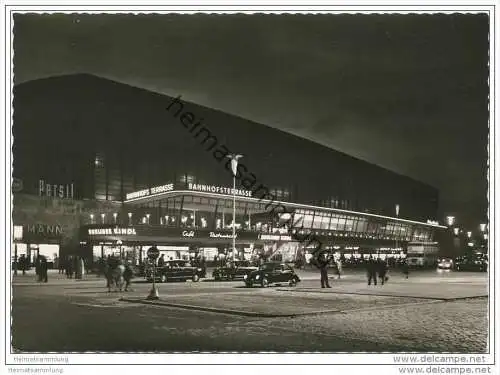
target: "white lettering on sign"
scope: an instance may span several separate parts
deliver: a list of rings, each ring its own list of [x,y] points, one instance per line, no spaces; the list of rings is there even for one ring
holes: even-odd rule
[[[427,224],[435,225],[439,225],[439,222],[438,221],[428,220],[427,219]]]
[[[62,199],[74,199],[74,183],[68,184],[52,184],[46,183],[44,179],[39,179],[39,196],[55,197]]]
[[[188,189],[198,191],[215,193],[220,194],[235,195],[247,197],[252,197],[252,192],[248,190],[228,188],[229,187],[224,187],[212,185],[208,185],[188,183]]]
[[[264,234],[260,234],[259,237],[259,239],[263,240],[280,241],[290,241],[292,240],[291,236],[287,235],[274,235]]]
[[[150,189],[145,189],[138,191],[126,194],[126,198],[127,200],[144,197],[151,195],[172,191],[174,189],[174,185],[171,183],[163,185],[154,187]]]
[[[137,234],[135,228],[121,228],[118,227],[114,228],[98,228],[88,229],[88,235],[135,235]]]
[[[27,232],[32,234],[43,235],[53,235],[57,236],[61,235],[63,231],[61,226],[59,225],[34,224],[28,224],[27,227]]]
[[[225,238],[232,239],[233,237],[233,235],[231,234],[227,234],[215,232],[210,232],[209,235],[210,238]],[[238,236],[239,235],[235,234],[234,238],[237,238]]]
[[[182,236],[185,237],[193,237],[195,236],[195,232],[193,231],[182,231]]]

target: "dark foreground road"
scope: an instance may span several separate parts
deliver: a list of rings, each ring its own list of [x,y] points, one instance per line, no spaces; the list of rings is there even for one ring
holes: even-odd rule
[[[304,280],[297,288],[279,287],[264,289],[245,289],[237,282],[213,282],[160,284],[161,302],[170,306],[150,305],[142,303],[150,288],[150,284],[138,283],[133,285],[134,291],[126,293],[107,293],[102,281],[92,278],[82,281],[52,279],[48,285],[33,284],[31,277],[16,277],[13,288],[13,346],[15,351],[182,351],[277,351],[338,352],[361,351],[381,352],[392,351],[485,352],[487,344],[487,319],[486,274],[460,273],[437,274],[431,272],[413,275],[412,281],[393,276],[387,285],[367,288],[361,274],[348,274],[340,281],[332,281],[333,288],[328,290],[318,289],[316,280]],[[121,296],[134,302],[120,301]]]

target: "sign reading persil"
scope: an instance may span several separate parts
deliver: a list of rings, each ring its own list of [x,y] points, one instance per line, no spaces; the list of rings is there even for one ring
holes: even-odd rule
[[[240,189],[233,189],[231,188],[212,185],[208,185],[188,183],[188,189],[191,190],[214,193],[231,195],[235,195],[247,197],[252,197],[252,191]]]
[[[138,198],[146,197],[148,196],[166,192],[171,191],[174,189],[174,185],[171,183],[163,185],[154,187],[153,187],[149,189],[145,189],[138,191],[126,194],[126,199],[128,200]]]
[[[44,196],[65,199],[74,199],[74,183],[68,184],[54,184],[45,182],[45,180],[41,179],[39,181],[39,196]]]
[[[137,234],[135,228],[121,228],[118,227],[114,228],[102,228],[88,229],[88,235],[135,235]]]

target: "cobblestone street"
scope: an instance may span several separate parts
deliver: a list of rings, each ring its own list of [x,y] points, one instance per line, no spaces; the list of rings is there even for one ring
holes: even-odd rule
[[[18,276],[14,282],[13,319],[13,348],[24,351],[84,351],[88,350],[109,351],[225,351],[392,352],[396,351],[473,352],[485,352],[487,348],[488,299],[486,295],[486,278],[484,274],[450,273],[446,275],[424,273],[415,275],[412,281],[394,276],[388,285],[367,288],[363,280],[363,274],[349,271],[344,279],[331,281],[333,289],[318,289],[314,273],[302,275],[304,279],[299,287],[243,288],[240,282],[218,282],[213,281],[159,284],[160,298],[154,305],[144,299],[151,287],[149,283],[135,282],[131,292],[108,293],[101,278],[89,277],[84,281],[68,280],[54,274],[48,284],[35,284],[30,276]],[[30,312],[36,309],[39,313],[37,320],[30,319]]]

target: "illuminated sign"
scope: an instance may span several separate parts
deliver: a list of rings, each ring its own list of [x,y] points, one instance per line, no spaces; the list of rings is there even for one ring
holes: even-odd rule
[[[195,237],[195,232],[193,231],[182,231],[182,236],[185,237]]]
[[[62,235],[63,230],[61,225],[57,225],[37,224],[29,224],[28,223],[26,232],[29,234],[33,234],[47,236],[53,235],[57,236]]]
[[[216,232],[210,232],[209,235],[210,238],[218,238],[233,239],[233,235],[231,234],[227,234]],[[238,236],[239,235],[235,234],[234,238],[237,238]]]
[[[136,231],[135,228],[121,228],[118,227],[114,228],[102,228],[88,229],[88,235],[136,235]]]
[[[43,196],[59,198],[64,199],[74,199],[74,183],[64,185],[60,184],[54,184],[46,183],[43,179],[39,179],[39,196]]]
[[[439,225],[438,221],[428,220],[427,219],[427,224],[434,225]]]
[[[260,234],[259,237],[260,240],[280,241],[291,241],[292,239],[293,238],[289,235],[282,235],[264,234]]]
[[[191,190],[205,192],[209,192],[214,193],[231,195],[235,195],[247,197],[252,197],[252,192],[248,190],[238,189],[234,189],[226,187],[212,185],[208,185],[188,183],[188,189]]]
[[[145,189],[138,191],[126,194],[126,199],[128,200],[138,198],[146,197],[152,195],[166,192],[171,191],[174,189],[174,185],[171,183],[163,185],[154,187],[153,187],[149,189]]]

